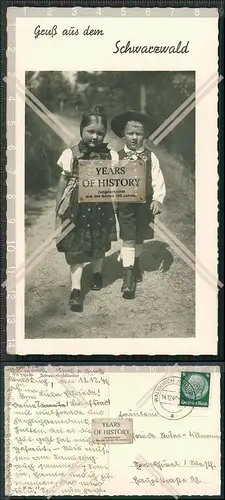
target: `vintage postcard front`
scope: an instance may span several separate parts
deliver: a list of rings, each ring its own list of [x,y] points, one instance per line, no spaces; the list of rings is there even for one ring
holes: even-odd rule
[[[114,9],[58,8],[11,8],[7,10],[8,36],[7,110],[8,172],[7,276],[8,332],[8,353],[29,354],[217,354],[218,295],[223,285],[218,279],[218,205],[217,201],[218,181],[218,90],[222,79],[218,69],[218,10],[211,8]]]
[[[55,496],[147,495],[152,498],[156,495],[170,496],[176,498],[185,495],[207,496],[220,495],[220,368],[216,366],[141,366],[96,366],[37,366],[15,366],[5,367],[5,495],[10,496],[44,496],[48,498]]]

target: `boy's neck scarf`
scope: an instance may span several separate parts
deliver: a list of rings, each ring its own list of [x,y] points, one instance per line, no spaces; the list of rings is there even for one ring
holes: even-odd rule
[[[83,157],[88,158],[98,158],[96,157],[106,158],[109,156],[110,152],[109,148],[107,143],[102,143],[95,146],[94,148],[89,146],[89,145],[82,140],[81,140],[79,144],[78,145],[79,150]]]
[[[127,147],[127,145],[124,146],[124,150],[125,152],[127,157],[132,160],[136,160],[143,157],[143,152],[144,154],[145,149],[144,145],[142,146],[137,150],[132,150]]]

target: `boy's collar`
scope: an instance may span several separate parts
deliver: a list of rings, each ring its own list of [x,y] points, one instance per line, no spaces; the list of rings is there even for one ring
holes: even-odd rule
[[[140,146],[142,147],[137,150],[132,150],[128,148],[126,144],[125,143],[124,149],[125,153],[132,153],[133,155],[137,154],[142,153],[146,150],[145,149],[144,145]]]

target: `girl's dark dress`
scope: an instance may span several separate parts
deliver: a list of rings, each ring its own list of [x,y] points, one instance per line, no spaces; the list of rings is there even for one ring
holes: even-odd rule
[[[59,252],[64,252],[68,264],[81,263],[88,262],[94,259],[102,258],[106,252],[110,250],[111,246],[111,242],[117,240],[116,226],[116,222],[112,203],[78,203],[78,188],[79,160],[97,159],[110,160],[111,156],[110,151],[105,143],[101,144],[97,149],[89,148],[81,141],[79,144],[71,148],[73,159],[72,177],[71,177],[63,195],[57,211],[57,216],[61,223],[69,219],[74,225],[73,229],[60,241],[57,241],[56,245]]]

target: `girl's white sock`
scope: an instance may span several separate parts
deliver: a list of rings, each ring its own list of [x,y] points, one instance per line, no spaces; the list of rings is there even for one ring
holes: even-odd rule
[[[134,266],[135,258],[135,248],[129,247],[122,247],[121,252],[123,263],[123,267],[127,267]]]
[[[103,258],[98,259],[94,260],[92,262],[92,271],[94,274],[97,273],[102,273]]]
[[[84,264],[74,264],[70,266],[71,276],[71,290],[76,289],[81,290],[81,281]]]
[[[136,244],[135,247],[135,257],[140,257],[140,256],[142,253],[143,248],[143,244]]]

